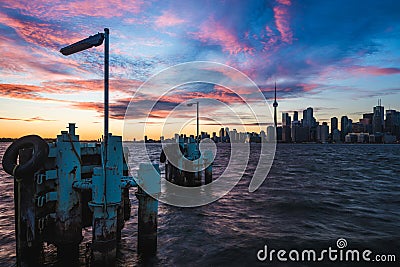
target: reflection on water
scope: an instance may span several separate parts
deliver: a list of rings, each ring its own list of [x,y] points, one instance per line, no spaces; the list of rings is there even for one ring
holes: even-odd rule
[[[174,265],[182,266],[227,265],[253,265],[257,263],[256,252],[266,244],[275,249],[334,247],[338,237],[346,238],[350,247],[368,248],[375,252],[397,254],[400,250],[400,145],[305,145],[287,144],[278,146],[276,157],[267,179],[255,193],[248,193],[248,186],[259,156],[257,146],[253,144],[248,167],[239,183],[231,192],[221,199],[211,204],[196,208],[178,208],[161,204],[159,209],[158,250],[157,257],[150,262],[157,266]],[[11,266],[15,264],[14,216],[13,203],[13,180],[0,168],[1,183],[0,208],[0,266]],[[132,217],[126,224],[122,234],[122,239],[118,262],[120,266],[142,265],[136,255],[137,201],[131,189]],[[214,177],[218,177],[227,165],[229,158],[229,145],[219,143],[217,156],[214,166]],[[91,237],[90,228],[84,231],[85,238],[81,248],[80,264],[85,266],[86,243],[90,242]],[[55,265],[54,247],[48,246],[46,250],[46,265]],[[161,147],[156,144],[147,146],[152,159],[157,161]],[[131,156],[135,156],[139,163],[144,156],[144,152],[131,151]],[[0,143],[0,160],[8,144]]]

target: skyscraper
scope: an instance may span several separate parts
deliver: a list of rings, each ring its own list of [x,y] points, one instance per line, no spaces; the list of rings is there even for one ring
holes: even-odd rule
[[[290,129],[291,122],[291,118],[288,113],[282,113],[282,141],[285,142],[291,142],[291,127]]]
[[[313,108],[309,107],[307,109],[303,111],[303,126],[307,126],[312,127],[316,126],[316,121],[314,117],[313,116]]]
[[[294,111],[293,116],[293,121],[298,121],[298,112],[296,111]]]
[[[224,128],[221,128],[219,132],[220,140],[222,142],[224,142],[225,136]]]
[[[331,120],[331,131],[332,135],[335,129],[336,131],[338,128],[338,118],[336,117],[332,117]]]
[[[378,102],[378,106],[375,106],[373,109],[373,113],[372,124],[373,132],[374,134],[378,132],[383,132],[384,122],[384,108],[381,104],[381,100],[379,98]]]
[[[290,126],[291,124],[291,118],[288,113],[282,113],[282,126]]]
[[[342,116],[341,119],[341,141],[344,141],[345,140],[345,136],[347,135],[349,127],[348,128],[349,120],[347,116]]]

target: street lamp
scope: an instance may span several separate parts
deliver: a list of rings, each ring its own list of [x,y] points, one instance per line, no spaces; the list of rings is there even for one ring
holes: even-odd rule
[[[105,28],[103,33],[99,33],[65,47],[63,47],[60,51],[63,55],[67,56],[93,47],[99,46],[104,42],[104,138],[103,136],[104,146],[103,156],[104,186],[103,188],[105,197],[106,193],[106,175],[108,147],[109,123],[109,29]],[[105,209],[106,207],[107,203],[105,203]]]
[[[199,145],[199,102],[197,101],[193,103],[188,103],[187,106],[189,106],[189,107],[194,105],[194,103],[197,107],[197,139],[196,137],[197,148]]]
[[[67,56],[93,47],[100,46],[105,39],[104,56],[104,135],[105,155],[107,155],[107,146],[109,118],[109,29],[105,28],[103,33],[99,33],[65,47],[63,47],[60,51],[63,55]]]

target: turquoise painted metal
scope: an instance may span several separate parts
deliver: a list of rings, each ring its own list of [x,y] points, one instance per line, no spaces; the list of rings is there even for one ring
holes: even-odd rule
[[[130,219],[130,209],[129,188],[138,187],[136,194],[139,201],[138,210],[138,252],[144,255],[153,255],[157,249],[157,226],[158,202],[154,197],[160,193],[160,173],[158,164],[140,164],[137,177],[128,176],[128,168],[124,156],[128,152],[123,150],[121,137],[109,134],[107,140],[108,144],[106,151],[104,143],[84,143],[79,141],[79,137],[75,132],[75,124],[70,123],[67,131],[63,131],[57,137],[56,141],[47,145],[49,149],[47,159],[40,163],[40,167],[32,173],[28,173],[21,177],[15,177],[16,228],[17,242],[17,265],[21,266],[27,263],[35,265],[43,242],[51,243],[56,245],[59,258],[70,263],[72,258],[78,259],[79,245],[83,238],[81,230],[85,227],[92,226],[92,237],[91,250],[92,262],[104,265],[112,264],[115,260],[117,255],[117,246],[125,221]],[[22,165],[35,155],[36,151],[24,149],[20,149],[19,165]],[[143,186],[144,190],[137,186]]]
[[[185,137],[181,136],[176,140],[179,146],[180,150],[184,157],[176,157],[177,161],[176,166],[167,159],[165,161],[165,176],[166,180],[181,186],[186,186],[193,187],[202,185],[202,166],[207,166],[204,171],[204,184],[208,184],[212,182],[212,176],[213,154],[210,150],[205,151],[202,158],[197,141],[192,137]],[[184,158],[190,161],[194,161],[199,160],[197,165],[184,166]],[[168,146],[172,146],[167,144],[165,149],[169,149]],[[187,171],[189,169],[192,171]],[[178,151],[175,152],[179,153]]]

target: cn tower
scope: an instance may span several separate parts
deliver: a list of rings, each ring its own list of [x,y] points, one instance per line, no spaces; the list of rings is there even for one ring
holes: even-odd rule
[[[276,91],[276,80],[275,83],[275,96],[273,105],[274,109],[274,123],[276,129],[277,126],[277,109],[278,105],[276,97],[277,92]]]

